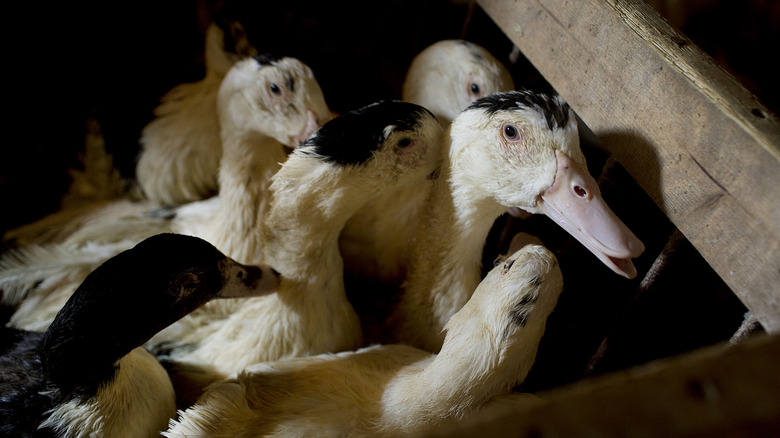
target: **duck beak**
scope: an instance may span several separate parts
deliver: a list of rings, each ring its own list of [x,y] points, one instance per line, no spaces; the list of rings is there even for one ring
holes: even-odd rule
[[[223,267],[223,278],[226,278],[223,287],[216,296],[218,298],[234,298],[263,296],[277,291],[279,287],[281,280],[280,274],[270,266],[262,264],[254,265],[245,265],[228,259]]]
[[[644,251],[644,245],[609,208],[603,199],[596,182],[585,169],[561,151],[556,151],[557,169],[553,185],[544,192],[538,205],[542,213],[551,218],[593,253],[606,265],[616,273],[630,279],[636,277],[637,272],[632,260]]]
[[[325,121],[321,122],[313,111],[307,109],[307,119],[306,124],[298,136],[294,137],[291,136],[289,142],[294,148],[301,144],[317,131],[324,122]]]

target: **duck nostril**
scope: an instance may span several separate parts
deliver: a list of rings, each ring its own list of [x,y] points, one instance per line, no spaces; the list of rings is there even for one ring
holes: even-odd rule
[[[584,198],[586,197],[588,193],[587,192],[585,189],[579,186],[574,186],[573,190],[579,197]]]

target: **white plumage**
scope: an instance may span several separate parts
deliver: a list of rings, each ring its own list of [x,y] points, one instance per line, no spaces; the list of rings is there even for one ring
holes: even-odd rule
[[[425,49],[414,58],[407,72],[403,86],[402,100],[421,105],[434,113],[443,126],[448,126],[452,119],[476,99],[493,93],[512,90],[514,85],[508,70],[482,46],[463,40],[444,40],[435,43]],[[341,238],[341,246],[348,272],[361,278],[399,285],[405,277],[415,233],[419,225],[419,214],[431,187],[431,181],[426,181],[419,185],[408,187],[376,198],[363,207],[347,224]]]
[[[562,287],[562,277],[554,256],[541,246],[529,246],[511,256],[491,271],[470,300],[447,324],[447,336],[441,352],[436,355],[405,345],[374,346],[356,351],[254,365],[232,377],[211,386],[196,404],[180,414],[163,435],[169,438],[192,436],[226,437],[361,436],[418,436],[445,424],[462,419],[521,396],[511,394],[512,387],[524,379],[534,361],[539,341],[544,331],[546,318],[554,307]]]
[[[513,206],[530,212],[552,215],[551,210],[558,211],[556,219],[568,217],[573,226],[564,228],[580,240],[602,242],[588,248],[617,272],[626,276],[636,275],[631,260],[643,251],[643,245],[608,208],[601,197],[596,183],[586,170],[584,157],[580,150],[574,113],[561,99],[531,92],[515,91],[495,94],[478,100],[454,120],[448,129],[441,175],[434,183],[423,214],[410,261],[410,270],[399,305],[391,319],[392,329],[396,330],[397,340],[434,352],[440,348],[444,335],[442,330],[448,319],[468,301],[480,280],[482,249],[489,231],[496,218]],[[559,209],[550,208],[558,201]]]
[[[252,59],[241,61],[227,75],[220,88],[218,103],[219,117],[222,133],[223,153],[219,170],[220,195],[211,199],[186,205],[178,210],[173,225],[174,231],[204,238],[235,259],[244,262],[261,260],[260,223],[265,216],[270,180],[287,158],[286,144],[297,145],[313,134],[320,125],[329,119],[331,115],[320,88],[310,68],[295,58],[283,58],[275,61]]]
[[[374,196],[400,186],[417,183],[432,174],[439,164],[442,129],[430,112],[416,105],[400,102],[381,102],[341,116],[325,125],[301,147],[295,150],[272,179],[268,211],[263,221],[258,223],[264,253],[262,260],[281,272],[283,280],[279,290],[275,295],[236,302],[224,301],[207,305],[154,338],[149,346],[168,350],[167,359],[178,364],[183,369],[194,369],[192,384],[197,385],[212,378],[224,377],[257,362],[353,349],[361,345],[362,335],[359,320],[345,294],[342,261],[338,248],[338,236],[348,218],[362,205]]]
[[[288,58],[273,61],[248,58],[232,67],[220,88],[219,101],[223,140],[225,151],[221,164],[221,187],[219,196],[186,205],[174,210],[158,210],[151,202],[134,202],[124,199],[94,206],[80,211],[74,218],[64,212],[54,216],[66,218],[59,226],[57,247],[25,251],[24,263],[14,263],[13,269],[0,271],[0,285],[4,290],[3,303],[14,305],[27,296],[26,300],[12,316],[10,323],[13,327],[38,330],[45,328],[82,279],[109,256],[131,247],[142,239],[158,233],[174,231],[204,238],[229,256],[242,262],[255,262],[262,259],[259,224],[265,213],[267,190],[272,175],[286,158],[284,144],[292,139],[301,140],[309,136],[317,127],[317,117],[327,118],[330,114],[319,86],[310,68],[296,59]],[[0,259],[0,267],[16,256],[19,250],[6,253]],[[58,276],[68,279],[62,282],[48,281],[37,285],[39,280]],[[60,223],[44,217],[46,223]],[[29,281],[21,283],[19,277],[23,276]],[[279,94],[270,91],[279,87]],[[62,264],[57,267],[57,256]]]
[[[475,43],[463,40],[442,40],[431,45],[416,55],[407,71],[403,87],[403,99],[424,106],[433,112],[444,126],[448,126],[457,115],[476,99],[496,93],[514,89],[514,82],[507,68],[487,50]]]

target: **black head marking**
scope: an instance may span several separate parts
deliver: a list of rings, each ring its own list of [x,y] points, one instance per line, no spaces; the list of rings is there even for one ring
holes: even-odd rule
[[[480,64],[485,64],[486,60],[482,53],[477,45],[468,41],[462,40],[458,40],[459,44],[460,44],[466,48],[470,56],[474,59],[475,63]]]
[[[513,322],[521,327],[524,327],[533,309],[533,306],[538,299],[538,289],[532,291],[534,292],[523,296],[510,311],[509,314],[510,318]]]
[[[433,117],[432,113],[423,107],[412,103],[397,101],[381,101],[344,114],[330,121],[324,125],[311,137],[302,144],[301,148],[302,152],[321,156],[325,161],[343,165],[356,165],[364,163],[373,156],[373,152],[379,149],[386,136],[385,128],[389,126],[395,126],[395,131],[412,131],[419,127],[424,116]]]
[[[508,273],[512,266],[514,265],[515,261],[514,259],[506,262],[502,268],[502,273],[504,274]]]
[[[469,106],[466,110],[479,109],[484,110],[490,115],[494,114],[499,111],[521,108],[526,108],[541,112],[545,117],[549,129],[562,128],[569,124],[569,105],[561,100],[552,97],[548,95],[527,90],[519,90],[492,94],[478,99]]]
[[[285,80],[287,88],[292,92],[294,92],[295,82],[294,78],[289,74],[285,74]]]
[[[253,59],[260,64],[261,68],[264,67],[272,65],[274,62],[278,61],[278,58],[277,58],[272,55],[268,53],[263,53],[265,54],[259,54],[254,56]]]
[[[171,234],[162,234],[148,239],[110,259],[89,274],[58,314],[44,336],[39,349],[42,366],[52,380],[64,388],[79,389],[89,392],[97,389],[100,384],[113,378],[116,371],[114,363],[134,348],[140,346],[160,330],[196,308],[221,290],[223,278],[220,268],[226,257],[209,243],[194,237]]]

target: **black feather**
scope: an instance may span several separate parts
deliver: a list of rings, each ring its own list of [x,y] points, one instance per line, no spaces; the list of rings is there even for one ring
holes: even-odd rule
[[[548,95],[527,90],[519,90],[492,94],[476,100],[466,110],[478,109],[486,111],[490,115],[494,114],[499,111],[504,111],[518,109],[531,109],[539,112],[544,115],[550,130],[567,126],[570,120],[570,108],[568,104],[559,99],[555,99]]]
[[[413,131],[420,126],[422,118],[428,116],[433,117],[432,113],[423,107],[412,103],[396,101],[381,101],[342,115],[330,121],[321,127],[315,134],[302,144],[302,151],[323,157],[326,161],[342,165],[356,165],[364,163],[372,157],[374,151],[378,150],[385,140],[385,128],[391,125],[395,126],[395,131]]]
[[[112,258],[88,275],[54,320],[42,341],[40,349],[42,365],[49,377],[64,390],[92,395],[99,385],[113,378],[116,371],[113,364],[132,349],[140,346],[160,330],[211,298],[212,294],[203,294],[199,297],[194,293],[205,290],[220,291],[223,279],[217,263],[226,257],[210,244],[200,239],[172,234],[162,234],[143,241],[134,248]],[[179,308],[179,304],[191,296],[198,297],[188,305]],[[138,323],[138,317],[145,319],[143,324]]]
[[[218,294],[223,286],[222,262],[227,258],[207,241],[190,236],[162,234],[147,239],[134,247],[106,261],[86,278],[61,310],[45,333],[29,332],[4,328],[0,334],[0,419],[0,436],[54,436],[53,431],[37,429],[47,412],[62,403],[76,399],[84,400],[94,395],[101,385],[110,383],[117,371],[117,361],[132,350],[140,346],[158,332]]]

